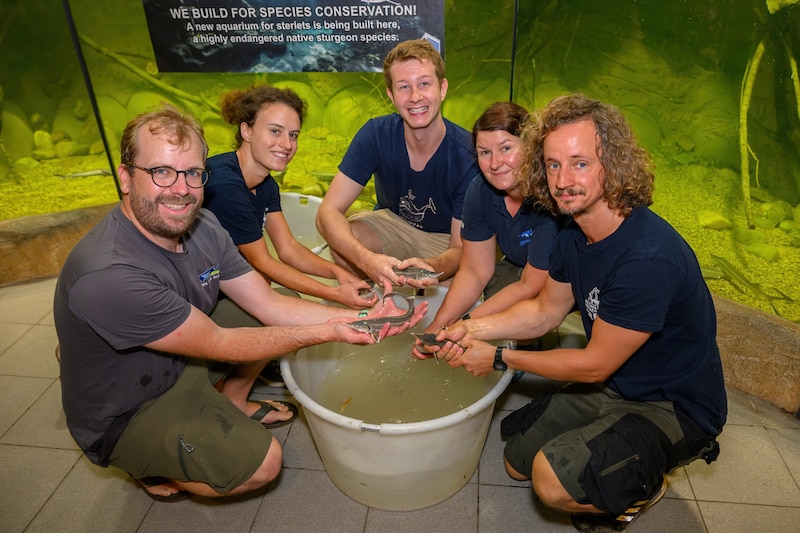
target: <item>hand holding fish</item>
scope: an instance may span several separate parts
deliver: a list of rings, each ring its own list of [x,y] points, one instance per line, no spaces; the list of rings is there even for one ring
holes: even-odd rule
[[[415,338],[415,342],[412,348],[412,356],[419,359],[434,358],[437,364],[439,364],[439,356],[438,352],[444,347],[451,348],[452,346],[447,344],[452,342],[443,337],[443,329],[438,332],[418,333],[411,332]]]
[[[363,280],[344,284],[333,287],[332,291],[335,295],[333,300],[343,304],[353,309],[365,309],[374,306],[378,301],[378,297],[370,284]]]
[[[416,305],[413,297],[407,297],[399,293],[387,292],[379,304],[374,307],[366,317],[358,320],[349,322],[344,325],[358,332],[369,334],[374,342],[380,342],[383,338],[400,333],[417,324],[427,311],[428,303],[424,301]],[[397,306],[396,299],[404,299],[408,308],[402,310]]]
[[[367,276],[376,283],[382,286],[390,285],[391,286],[400,286],[398,275],[393,270],[402,262],[398,259],[384,254],[370,254],[361,268]]]
[[[393,268],[393,272],[397,277],[397,284],[411,286],[417,288],[424,288],[428,286],[437,284],[443,272],[436,272],[434,268],[423,260],[419,258],[409,258],[399,262],[401,263]]]
[[[472,338],[471,335],[467,335],[461,342],[464,347],[457,356],[452,356],[453,350],[444,356],[449,365],[453,368],[461,366],[466,370],[476,376],[481,376],[490,374],[495,371],[493,367],[496,346],[486,342]]]

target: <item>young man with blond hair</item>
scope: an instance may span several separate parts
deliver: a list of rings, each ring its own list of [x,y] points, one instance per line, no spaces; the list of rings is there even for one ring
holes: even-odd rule
[[[379,284],[424,286],[437,280],[413,281],[393,271],[416,265],[442,274],[440,280],[453,276],[458,267],[461,254],[461,213],[467,186],[479,173],[469,132],[442,117],[441,105],[449,89],[442,58],[427,40],[403,41],[389,52],[384,61],[384,74],[387,94],[398,112],[371,119],[359,130],[346,153],[318,211],[317,227],[332,249],[334,260],[349,270],[366,276]],[[344,215],[374,175],[377,203],[375,211],[357,213],[348,219]]]

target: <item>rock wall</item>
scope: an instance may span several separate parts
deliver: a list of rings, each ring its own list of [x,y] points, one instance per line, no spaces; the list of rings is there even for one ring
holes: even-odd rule
[[[800,414],[800,326],[777,316],[759,311],[719,296],[714,296],[718,328],[717,337],[722,359],[726,383],[746,392],[762,398],[791,413]]]
[[[0,222],[0,285],[54,276],[58,274],[67,256],[75,245],[116,203],[87,208],[60,213],[18,218]]]

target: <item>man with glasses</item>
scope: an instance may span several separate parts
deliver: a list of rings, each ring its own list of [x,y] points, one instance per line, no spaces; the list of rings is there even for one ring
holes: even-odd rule
[[[137,479],[149,496],[160,501],[176,501],[195,493],[210,497],[243,493],[263,487],[279,474],[283,449],[268,430],[293,421],[298,408],[289,402],[261,402],[247,399],[254,381],[268,360],[303,347],[330,341],[370,344],[372,337],[344,325],[360,316],[378,317],[401,313],[391,302],[361,313],[279,295],[243,258],[213,214],[200,208],[209,173],[204,167],[208,149],[200,125],[193,119],[168,106],[133,119],[122,134],[119,176],[123,200],[77,244],[64,265],[56,287],[54,314],[61,352],[62,401],[71,434],[93,464],[118,467]],[[222,328],[210,319],[220,290],[268,327],[256,328]],[[398,333],[415,324],[426,310],[423,302],[409,322],[399,327],[384,326],[383,335]]]

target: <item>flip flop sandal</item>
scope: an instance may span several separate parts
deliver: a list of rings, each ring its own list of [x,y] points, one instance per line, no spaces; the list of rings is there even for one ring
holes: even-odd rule
[[[298,415],[298,409],[296,405],[290,402],[271,400],[275,403],[286,406],[292,415],[289,419],[277,421],[272,423],[261,423],[267,429],[274,429],[288,424],[294,421]],[[278,411],[278,409],[269,403],[256,400],[248,400],[254,403],[259,404],[260,408],[254,413],[249,418],[259,421],[265,417],[270,411]]]
[[[137,480],[131,474],[131,476],[141,487],[150,498],[156,501],[170,503],[184,500],[191,497],[193,493],[183,490],[179,491],[168,496],[164,496],[152,493],[148,490],[149,488],[169,482],[170,480],[164,477],[156,476],[145,477]]]
[[[642,512],[656,504],[663,497],[667,490],[668,484],[667,479],[664,478],[661,485],[649,499],[637,501],[630,506],[622,513],[616,516],[607,514],[573,514],[571,518],[572,524],[576,529],[582,533],[592,533],[623,532],[627,531],[633,522]]]

